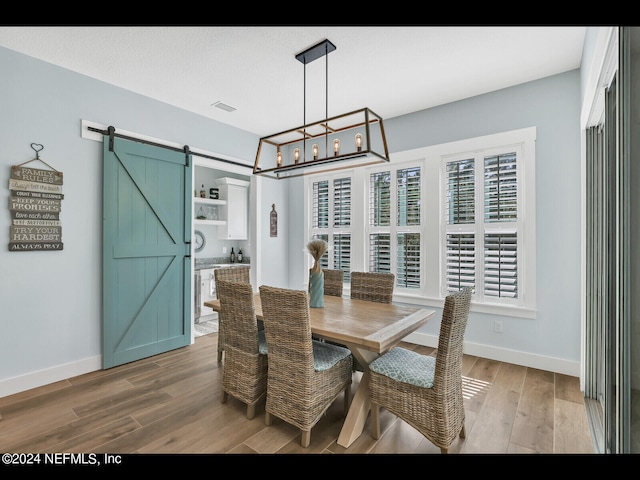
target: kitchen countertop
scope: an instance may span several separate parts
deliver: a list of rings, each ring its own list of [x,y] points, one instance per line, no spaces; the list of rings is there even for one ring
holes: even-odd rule
[[[216,268],[238,267],[245,266],[250,266],[249,261],[244,261],[240,263],[230,263],[228,258],[217,258],[196,258],[195,260],[194,269],[197,270]]]

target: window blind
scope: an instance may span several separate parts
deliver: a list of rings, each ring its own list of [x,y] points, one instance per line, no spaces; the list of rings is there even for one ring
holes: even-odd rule
[[[397,170],[397,226],[420,225],[420,184],[421,182],[420,167]]]
[[[344,273],[344,281],[349,284],[350,280],[351,249],[351,234],[333,234],[333,268],[342,270]]]
[[[474,159],[466,159],[447,163],[446,168],[447,187],[446,206],[446,211],[447,223],[451,225],[458,224],[465,224],[474,223],[475,219],[475,163]]]
[[[334,196],[333,219],[334,228],[335,227],[351,226],[351,178],[343,178],[335,179],[333,183],[334,189],[333,198]]]
[[[446,257],[445,274],[446,288],[447,292],[455,292],[460,290],[465,287],[475,287],[475,234],[448,234],[446,237]]]
[[[379,234],[370,234],[369,239],[369,271],[374,272],[391,273],[391,236],[387,233],[383,233]]]
[[[500,234],[484,234],[484,294],[488,296],[499,297],[516,298],[518,293],[517,286],[517,233],[502,233]]]
[[[328,180],[313,183],[313,228],[327,228],[329,225],[329,184]]]
[[[370,225],[375,226],[386,226],[390,225],[391,217],[391,182],[390,171],[370,174],[369,205]]]
[[[420,288],[420,233],[397,233],[397,254],[396,285],[408,288]]]
[[[517,219],[517,190],[516,153],[507,153],[509,154],[489,156],[484,159],[485,168],[484,179],[484,219],[488,222],[511,221]]]

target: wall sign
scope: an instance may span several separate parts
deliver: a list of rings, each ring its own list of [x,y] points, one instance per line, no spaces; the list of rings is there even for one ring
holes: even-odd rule
[[[63,176],[62,172],[58,171],[39,158],[39,153],[44,147],[38,144],[30,144],[36,152],[36,158],[22,164],[11,167],[11,173],[9,181],[10,196],[9,201],[9,208],[12,221],[10,231],[9,252],[24,251],[63,250],[62,229],[60,219],[61,206],[64,196],[62,192]],[[35,160],[42,161],[50,170],[39,169],[23,166]]]
[[[275,209],[275,204],[272,204],[272,210],[270,213],[270,236],[273,237],[277,237],[277,213]]]

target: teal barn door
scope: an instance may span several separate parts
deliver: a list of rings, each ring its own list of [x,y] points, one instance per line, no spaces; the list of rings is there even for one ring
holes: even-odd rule
[[[105,135],[103,157],[103,368],[110,368],[188,345],[191,341],[191,263],[190,258],[191,226],[191,180],[192,163],[189,153],[169,149]]]

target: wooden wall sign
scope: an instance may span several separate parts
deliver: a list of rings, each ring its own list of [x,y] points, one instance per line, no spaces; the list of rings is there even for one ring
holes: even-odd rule
[[[62,192],[63,174],[55,169],[49,170],[38,169],[27,167],[23,164],[11,167],[11,175],[9,181],[9,208],[12,220],[10,231],[9,252],[26,251],[63,250],[62,229],[59,217],[64,196]],[[40,160],[38,156],[35,160]]]
[[[270,213],[270,236],[273,237],[277,237],[277,213],[275,209],[275,204],[272,204],[272,210]]]

